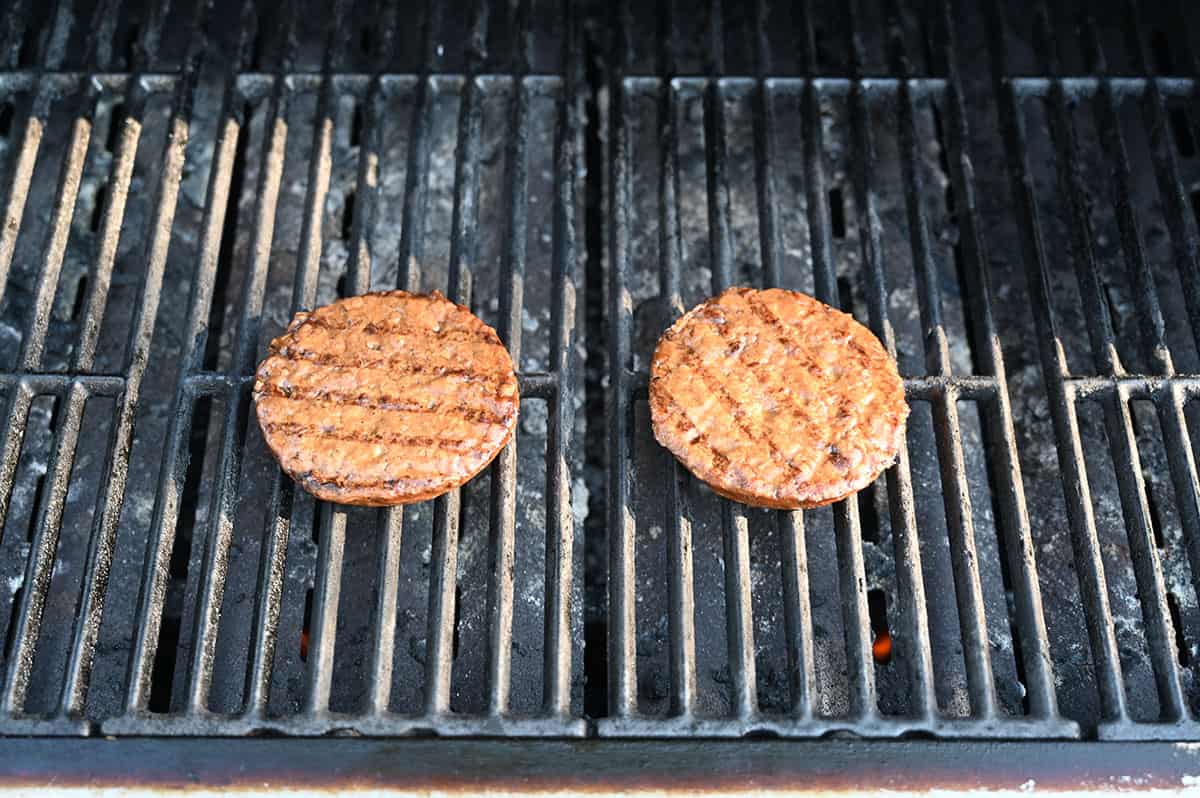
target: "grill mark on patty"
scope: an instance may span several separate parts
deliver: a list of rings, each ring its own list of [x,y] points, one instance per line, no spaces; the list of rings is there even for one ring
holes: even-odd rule
[[[843,455],[838,447],[834,444],[829,444],[828,449],[829,458],[833,465],[842,471],[846,471],[850,466],[850,461]]]
[[[344,479],[322,478],[312,472],[298,474],[296,478],[308,485],[329,489],[338,494],[343,494],[356,489],[370,489],[394,491],[403,484],[407,490],[422,490],[439,489],[449,481],[445,478],[406,474],[384,479]]]
[[[757,435],[746,422],[744,416],[745,412],[740,403],[730,394],[719,380],[715,380],[703,365],[698,353],[688,342],[682,340],[678,342],[684,362],[714,394],[719,396],[738,428],[754,442],[765,445],[774,459],[790,473],[790,478],[795,478],[800,475],[800,471],[776,446],[768,435]]]
[[[782,334],[781,330],[786,329],[785,323],[754,295],[746,297],[748,305],[755,316],[767,326],[774,334],[777,340],[784,348],[786,352],[794,348],[794,343]]]
[[[473,450],[480,442],[474,438],[458,439],[447,439],[434,436],[412,436],[399,433],[382,431],[368,435],[328,428],[318,424],[308,424],[297,422],[279,422],[268,420],[263,425],[268,432],[294,436],[314,435],[326,439],[366,444],[384,443],[411,448],[432,447],[442,451],[457,452],[465,452]]]
[[[502,345],[497,335],[490,330],[440,324],[436,327],[425,325],[414,326],[403,323],[395,323],[391,320],[369,321],[361,325],[355,324],[338,324],[326,315],[309,317],[304,326],[314,327],[336,333],[344,333],[354,331],[400,337],[411,336],[418,337],[423,336],[441,341],[474,342]]]
[[[779,329],[788,330],[793,334],[801,337],[806,333],[802,327],[780,318],[776,315],[752,292],[746,298],[748,302],[756,312],[759,307],[778,323]],[[810,319],[819,312],[823,314],[828,326],[834,325],[826,320],[830,318],[847,321],[855,325],[862,326],[853,316],[831,306],[825,306],[816,311],[809,311],[807,316],[801,322],[813,325],[819,324]],[[879,358],[868,352],[852,334],[844,331],[846,338],[841,343],[851,349],[856,353],[870,360],[874,364],[879,363]],[[789,339],[776,330],[780,340],[790,347],[794,344],[786,343]],[[889,358],[884,351],[884,361]],[[870,332],[869,328],[862,327]]]
[[[729,457],[717,449],[707,438],[703,431],[692,422],[681,405],[669,394],[669,393],[664,396],[674,410],[672,416],[676,429],[685,432],[689,430],[695,433],[692,443],[706,449],[710,454],[715,472],[719,476],[725,477],[731,474],[731,462]]]
[[[357,395],[320,388],[313,390],[295,387],[286,389],[274,382],[265,379],[256,390],[257,396],[270,396],[288,401],[325,403],[335,405],[352,405],[394,412],[435,413],[445,416],[451,416],[477,423],[503,425],[507,422],[505,416],[480,408],[472,408],[457,404],[448,404],[443,400],[437,400],[432,406],[406,401],[398,397],[362,394]]]
[[[348,363],[335,354],[300,348],[290,344],[279,350],[276,354],[289,360],[302,361],[347,370],[383,371],[393,376],[404,376],[408,374],[425,374],[438,377],[447,376],[458,377],[467,382],[487,384],[497,387],[508,382],[506,377],[496,378],[477,370],[425,365],[404,360],[392,360],[384,358],[367,363]]]
[[[733,362],[731,368],[736,368],[740,363],[753,379],[754,383],[764,392],[799,425],[805,428],[811,427],[813,421],[792,395],[775,387],[772,382],[763,378],[761,371],[762,362],[749,360],[742,356],[746,348],[739,345],[731,356]],[[792,345],[779,333],[781,322],[764,306],[767,318],[755,315],[771,328],[786,352]],[[728,337],[725,324],[713,324],[718,335],[726,345],[727,354],[741,343]],[[803,471],[795,465],[793,461],[779,453],[796,475],[802,475]],[[768,433],[765,437],[775,450]],[[751,294],[750,303],[755,302]]]
[[[752,292],[746,297],[747,302],[755,316],[767,326],[775,336],[777,341],[784,349],[785,354],[790,358],[799,356],[793,352],[797,350],[796,342],[783,332],[789,330],[796,334],[800,332],[794,326],[780,318]],[[802,349],[799,355],[804,357],[805,364],[810,371],[820,366]]]
[[[265,440],[284,470],[318,498],[354,504],[385,505],[427,500],[467,481],[491,461],[512,434],[518,410],[518,387],[511,360],[498,336],[463,307],[453,305],[436,292],[427,296],[402,292],[383,292],[341,301],[312,313],[297,313],[285,333],[271,341],[268,358],[259,365],[254,395]]]
[[[659,441],[723,495],[742,501],[786,508],[820,506],[842,498],[876,478],[896,457],[908,413],[894,361],[867,329],[847,315],[796,292],[757,292],[752,289],[730,289],[725,295],[703,302],[665,331],[652,362],[650,378],[652,418]],[[664,391],[671,373],[682,361],[666,344],[680,345],[686,340],[708,368],[684,395],[689,407],[705,406],[703,424],[715,435],[728,436],[736,456],[732,463],[721,463],[682,408],[682,400]],[[768,471],[775,468],[775,457],[766,462],[767,445],[746,432],[747,419],[734,416],[706,378],[718,379],[744,410],[763,411],[762,437],[798,443],[797,455],[813,473],[785,485]],[[785,321],[774,314],[776,296],[793,320]],[[792,392],[798,387],[812,393],[813,417],[806,399]],[[724,479],[713,475],[714,469],[731,471]],[[732,385],[724,380],[734,372],[740,373]]]
[[[308,363],[335,371],[353,374],[360,371],[374,373],[385,373],[392,377],[408,377],[419,372],[400,373],[378,366],[349,365],[335,362],[325,363],[315,359],[311,360],[300,358],[289,357],[282,353],[272,353],[285,361],[292,363]],[[460,379],[467,385],[482,385],[485,380],[467,378],[457,373],[439,373],[437,369],[428,369],[423,372],[426,378],[406,382],[406,387],[415,390],[424,388],[437,381],[447,377]],[[517,399],[515,391],[512,395],[507,395],[497,392],[505,384],[510,383],[516,387],[515,374],[513,380],[506,377],[488,379],[497,391],[495,394],[481,394],[479,398],[485,398],[498,404],[506,404],[515,403]],[[257,378],[264,383],[277,378],[279,373],[278,369],[260,367]]]
[[[753,313],[774,332],[779,342],[787,351],[792,344],[779,330],[788,328],[785,323],[752,292],[745,297]],[[810,420],[804,415],[793,397],[789,394],[782,393],[783,402],[789,409],[794,419],[806,422]],[[839,470],[845,471],[850,463],[835,445],[830,444],[829,459]],[[838,409],[838,418],[844,418],[850,415],[848,407],[849,401],[845,396],[839,398]],[[852,339],[853,348],[857,351],[865,354],[865,350]],[[780,396],[780,391],[768,390],[769,394],[776,399]],[[751,373],[758,379],[758,371],[750,367]]]

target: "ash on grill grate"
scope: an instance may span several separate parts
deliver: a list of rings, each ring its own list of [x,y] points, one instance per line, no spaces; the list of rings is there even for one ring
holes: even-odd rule
[[[18,136],[9,136],[9,214],[22,222],[2,312],[17,346],[5,381],[9,433],[4,484],[20,531],[5,534],[5,629],[15,630],[5,658],[5,723],[86,731],[71,719],[81,713],[118,731],[243,733],[265,727],[307,734],[349,724],[369,733],[476,729],[479,712],[504,717],[500,730],[577,735],[581,684],[578,518],[571,502],[580,459],[576,426],[575,235],[578,111],[563,53],[574,18],[560,9],[552,32],[525,7],[474,14],[469,44],[446,58],[467,74],[442,74],[447,42],[463,43],[458,15],[428,4],[420,63],[404,67],[391,49],[410,34],[393,9],[345,2],[318,15],[231,2],[212,9],[200,27],[206,3],[125,9],[98,29],[93,67],[133,70],[95,83],[77,73],[13,72]],[[280,477],[247,417],[248,370],[294,309],[376,286],[446,289],[497,325],[522,366],[522,425],[518,440],[485,477],[452,499],[392,512],[346,512],[314,503]],[[46,421],[44,391],[93,390],[110,409],[117,432],[94,422],[74,454],[91,472],[51,479],[59,459],[68,470],[81,401],[58,408],[56,445],[43,433],[15,435]],[[183,18],[192,50],[181,73],[147,73],[145,60]],[[87,12],[63,8],[54,15],[52,42],[77,36]],[[37,506],[56,507],[70,485],[65,515],[41,525],[32,549],[24,536]],[[59,68],[61,42],[42,53],[48,69]],[[74,623],[81,590],[90,614]],[[348,30],[355,18],[378,20],[371,28]],[[486,59],[485,41],[505,55]],[[39,373],[68,370],[56,381]]]
[[[203,0],[116,3],[14,3],[0,20],[0,435],[0,734],[362,734],[819,736],[831,732],[958,737],[1196,737],[1194,660],[1199,654],[1200,263],[1200,134],[1192,111],[1200,62],[1194,9],[1130,2],[1111,9],[988,2],[982,15],[957,2],[712,3],[700,14],[676,4],[425,3]],[[267,343],[300,308],[390,286],[446,291],[499,329],[519,368],[523,401],[517,438],[483,477],[439,501],[383,512],[319,504],[279,474],[250,415],[250,376]],[[731,284],[786,285],[840,306],[871,327],[897,356],[913,408],[905,450],[885,478],[849,502],[804,513],[761,512],[718,499],[652,442],[645,403],[646,370],[657,335],[685,308]]]
[[[1102,537],[1116,558],[1107,586],[1123,600],[1101,605],[1102,582],[1083,585],[1083,614],[1075,570],[1087,572],[1089,521],[1078,518],[1058,482],[1059,451],[1069,486],[1071,461],[1098,466],[1109,446],[1075,442],[1095,429],[1064,415],[1056,433],[1042,428],[1056,387],[1046,386],[1025,353],[1094,329],[1105,308],[1060,296],[1043,300],[1055,314],[1069,314],[1055,329],[1026,314],[1023,258],[1038,309],[1038,274],[1047,273],[1053,287],[1089,289],[1078,235],[1143,247],[1129,209],[1150,213],[1159,192],[1172,192],[1178,166],[1169,151],[1135,153],[1137,163],[1159,163],[1159,183],[1092,193],[1065,183],[1082,197],[1107,196],[1114,203],[1098,234],[1069,202],[1040,197],[1058,188],[1059,137],[1044,151],[1035,137],[1054,133],[1048,119],[1024,123],[1030,137],[1013,145],[986,116],[1011,82],[990,83],[986,70],[961,74],[948,36],[963,31],[991,50],[1000,80],[1011,39],[993,14],[984,27],[966,15],[922,18],[889,7],[883,31],[872,26],[880,17],[840,3],[852,18],[805,5],[796,14],[759,4],[748,24],[745,9],[713,8],[677,28],[660,25],[656,43],[643,36],[637,12],[616,12],[611,46],[611,292],[629,291],[633,307],[611,304],[611,377],[619,396],[610,425],[628,411],[633,420],[611,440],[610,459],[634,436],[632,463],[610,465],[610,713],[601,733],[814,733],[843,728],[971,734],[973,719],[1028,718],[1008,733],[1050,734],[1061,698],[1067,715],[1102,734],[1190,735],[1187,559],[1139,547],[1138,501],[1146,504],[1147,525],[1176,524],[1164,547],[1185,542],[1197,484],[1188,430],[1171,391],[1190,391],[1191,318],[1181,298],[1193,266],[1183,254],[1154,261],[1161,266],[1157,285],[1135,286],[1141,312],[1154,303],[1166,314],[1161,350],[1179,351],[1168,381],[1151,390],[1169,438],[1136,428],[1129,445],[1112,444],[1118,479],[1093,477],[1095,501],[1125,511]],[[906,455],[884,486],[831,513],[746,518],[688,479],[663,485],[640,475],[673,466],[644,438],[637,378],[624,378],[624,357],[636,373],[671,313],[730,282],[784,283],[841,304],[867,321],[895,348],[915,403]],[[1131,665],[1120,704],[1096,704],[1097,678],[1081,632],[1089,612],[1101,646],[1112,622],[1132,641],[1142,622],[1153,625],[1156,670]],[[1058,226],[991,235],[1009,223],[993,202],[1007,193],[1006,144],[1011,157],[1039,165],[1033,171],[1037,208],[1067,208]],[[885,76],[859,83],[836,78],[792,81],[777,74],[792,51],[808,74],[838,72],[828,59],[828,20],[839,19],[839,51],[851,55],[840,75],[877,70],[868,59],[887,52]],[[1015,79],[1022,98],[1065,87],[1074,95],[1112,91],[1103,80]],[[1124,92],[1132,109],[1140,97],[1152,117],[1156,92],[1189,91],[1191,80],[1142,80]],[[1023,251],[1013,246],[1071,236],[1077,251],[1065,252],[1049,270],[1040,246]],[[1015,469],[1018,452],[1037,482],[1029,515]],[[1098,165],[1117,162],[1105,139],[1085,141],[1083,155]],[[773,61],[773,44],[786,25],[800,46]],[[1045,614],[1037,591],[1039,572],[1053,588]],[[1157,583],[1157,556],[1165,558],[1170,590]],[[1195,242],[1178,207],[1178,242]],[[1052,383],[1068,372],[1042,361]],[[1171,726],[1129,726],[1126,715]],[[1018,365],[1010,383],[1000,353]],[[1051,32],[1069,27],[1063,18],[1042,25]],[[1134,116],[1141,129],[1156,129],[1155,119]],[[1053,75],[1054,64],[1038,63],[1031,71]],[[965,108],[983,109],[983,120],[966,117]],[[739,47],[730,48],[730,30],[740,30]],[[1042,55],[1054,50],[1030,33]],[[972,161],[969,146],[992,154]],[[1013,422],[1007,388],[1016,390]]]

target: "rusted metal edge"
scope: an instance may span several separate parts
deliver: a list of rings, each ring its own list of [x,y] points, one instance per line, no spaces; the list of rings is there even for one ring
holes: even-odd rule
[[[851,794],[866,789],[900,795],[972,789],[1011,795],[1080,793],[1093,790],[1191,792],[1200,791],[1200,743],[943,742],[927,740],[872,742],[855,740],[722,742],[718,741],[607,741],[553,742],[524,740],[198,739],[171,741],[140,739],[7,739],[0,739],[0,795],[22,794],[33,787],[52,788],[68,795],[80,790],[115,790],[115,794],[275,792],[318,794],[349,791],[400,794],[691,793]]]

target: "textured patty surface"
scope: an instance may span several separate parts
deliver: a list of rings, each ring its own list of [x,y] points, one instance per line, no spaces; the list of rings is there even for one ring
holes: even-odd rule
[[[685,313],[660,339],[652,361],[649,391],[654,436],[698,477],[723,496],[754,505],[786,509],[817,507],[842,499],[868,485],[896,459],[909,409],[896,365],[872,333],[848,315],[792,290],[733,288]]]
[[[318,498],[342,503],[377,506],[403,504],[430,499],[462,484],[480,472],[509,441],[518,415],[518,386],[511,359],[494,330],[470,312],[435,292],[427,296],[392,290],[345,299],[295,317],[286,332],[271,343],[268,357],[259,365],[254,391],[257,416],[267,443],[284,470]]]

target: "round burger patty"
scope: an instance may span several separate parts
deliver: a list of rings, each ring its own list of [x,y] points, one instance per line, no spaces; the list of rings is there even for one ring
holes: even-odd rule
[[[649,392],[653,428],[657,440],[720,495],[749,504],[784,509],[811,508],[841,500],[869,484],[896,459],[909,410],[895,362],[872,333],[848,315],[799,292],[732,288],[685,313],[660,339],[652,361]]]
[[[348,504],[387,506],[427,500],[461,485],[484,469],[510,439],[518,414],[518,388],[511,358],[494,330],[464,307],[452,303],[436,291],[426,296],[393,290],[343,299],[308,313],[298,313],[284,334],[272,341],[267,358],[259,365],[254,390],[257,415],[265,440],[284,470],[317,498]]]

